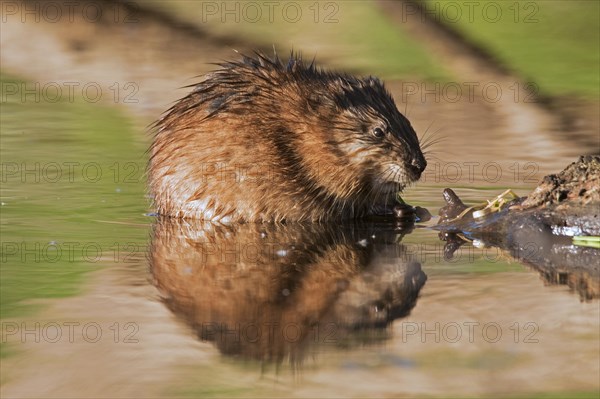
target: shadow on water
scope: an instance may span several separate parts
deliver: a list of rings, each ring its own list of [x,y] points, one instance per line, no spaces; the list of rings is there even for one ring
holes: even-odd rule
[[[219,226],[160,218],[156,223],[150,253],[151,274],[168,307],[187,322],[197,333],[200,339],[210,341],[224,354],[250,360],[281,362],[289,359],[292,364],[300,364],[310,348],[317,349],[324,344],[345,347],[379,342],[391,335],[388,328],[395,319],[407,316],[415,305],[420,291],[427,278],[419,263],[409,256],[400,241],[405,231],[391,225],[365,223],[342,225],[260,225],[250,224]]]

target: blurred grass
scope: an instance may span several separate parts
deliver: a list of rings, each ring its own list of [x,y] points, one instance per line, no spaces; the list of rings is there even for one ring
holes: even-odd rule
[[[146,205],[142,178],[145,162],[131,154],[143,154],[143,149],[134,143],[134,130],[130,121],[114,108],[103,105],[67,100],[55,102],[37,101],[30,95],[23,100],[20,93],[8,94],[4,90],[15,85],[22,89],[24,82],[1,75],[2,93],[0,151],[3,166],[0,215],[2,234],[2,258],[0,264],[0,318],[19,317],[30,314],[37,309],[40,299],[65,297],[78,293],[85,274],[107,263],[122,261],[127,251],[118,251],[128,242],[145,243],[147,231],[131,225],[102,223],[97,220],[149,223],[143,215]],[[142,168],[127,181],[127,161],[133,161]],[[98,164],[103,175],[95,182],[97,166],[91,167],[85,177],[83,167],[92,163]],[[87,258],[82,250],[87,244],[90,251]],[[70,172],[66,162],[75,162]],[[58,175],[53,165],[57,165],[62,174]],[[24,175],[23,165],[30,171]]]
[[[287,1],[277,2],[270,20],[268,7],[260,2],[244,1],[227,3],[217,2],[196,2],[176,0],[166,3],[149,0],[139,0],[141,5],[166,13],[218,37],[232,37],[259,44],[264,47],[274,46],[282,58],[287,58],[290,50],[299,50],[308,59],[315,57],[319,64],[327,63],[329,67],[338,68],[357,74],[373,74],[385,79],[418,79],[444,81],[451,78],[448,72],[414,40],[407,35],[385,16],[374,2],[362,1],[328,2],[295,2]],[[254,11],[256,3],[260,6],[260,19]],[[218,8],[216,12],[210,9],[211,4]],[[227,10],[235,10],[239,12],[228,13]]]
[[[423,0],[427,10],[436,15],[450,27],[464,34],[468,40],[489,51],[505,65],[514,71],[525,80],[537,83],[542,94],[551,95],[574,95],[596,100],[600,94],[600,2],[583,0],[521,1],[501,1],[483,0],[475,4],[464,1],[452,2],[451,6],[446,2],[438,0]],[[471,14],[468,7],[473,7]]]
[[[341,68],[354,73],[371,73],[386,79],[415,79],[439,81],[452,81],[451,73],[438,63],[434,54],[428,54],[415,39],[410,37],[380,10],[375,2],[359,1],[335,2],[277,2],[270,15],[268,7],[261,3],[246,1],[231,3],[174,1],[167,4],[151,0],[140,0],[142,5],[168,14],[186,23],[190,23],[215,36],[236,37],[268,47],[272,45],[285,56],[290,49],[302,50],[307,58],[313,57],[335,68]],[[538,83],[541,95],[573,95],[594,100],[600,95],[600,2],[583,0],[523,1],[502,1],[484,0],[480,2],[446,2],[439,0],[422,0],[429,11],[475,44],[487,50],[525,81]],[[292,13],[296,8],[287,6],[291,3],[299,4],[300,14]]]

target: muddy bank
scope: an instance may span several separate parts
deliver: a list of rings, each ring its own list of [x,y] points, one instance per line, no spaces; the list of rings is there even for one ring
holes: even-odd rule
[[[459,231],[471,233],[504,235],[511,228],[512,224],[528,220],[535,225],[545,225],[552,233],[562,236],[600,236],[600,156],[582,156],[559,173],[546,176],[529,196],[506,201],[504,199],[498,203],[500,209],[493,209],[488,202],[487,207],[468,208],[452,190],[448,189],[443,193],[447,204],[439,211],[441,218],[436,228],[446,231]]]
[[[489,205],[472,209],[463,203],[453,191],[448,189],[444,193],[447,205],[440,210],[441,219],[435,228],[441,231],[441,237],[447,241],[446,256],[450,257],[458,248],[469,240],[480,240],[485,244],[507,249],[514,257],[538,270],[549,284],[565,284],[578,292],[582,299],[598,298],[600,294],[600,266],[597,261],[600,257],[600,248],[575,242],[573,237],[600,236],[600,156],[582,156],[559,173],[546,176],[534,191],[527,197],[513,199],[499,204],[497,211],[492,211]]]

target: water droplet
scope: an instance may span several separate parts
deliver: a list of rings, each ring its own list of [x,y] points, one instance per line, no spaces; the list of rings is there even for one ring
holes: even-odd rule
[[[287,256],[288,252],[287,250],[281,249],[283,250],[278,250],[277,253],[278,256],[283,257]]]

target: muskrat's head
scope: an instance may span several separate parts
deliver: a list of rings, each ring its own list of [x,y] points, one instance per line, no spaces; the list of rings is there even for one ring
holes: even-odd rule
[[[286,68],[288,79],[282,86],[287,88],[290,98],[297,102],[293,108],[302,110],[301,115],[306,124],[301,124],[302,128],[313,132],[318,144],[335,157],[336,163],[346,176],[346,184],[351,179],[358,186],[367,182],[370,192],[376,195],[383,193],[398,193],[407,185],[419,179],[427,164],[421,149],[418,138],[408,119],[398,110],[392,97],[379,79],[373,77],[361,78],[321,70],[311,65],[306,65],[296,58],[292,58]],[[323,157],[323,152],[314,147],[314,152]]]
[[[359,164],[372,175],[373,181],[376,185],[384,185],[395,191],[401,190],[407,185],[419,179],[427,164],[421,149],[417,135],[407,118],[399,112],[392,97],[379,80],[373,77],[361,79],[340,77],[334,84],[332,104],[338,113],[332,120],[332,135],[351,162]]]

